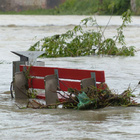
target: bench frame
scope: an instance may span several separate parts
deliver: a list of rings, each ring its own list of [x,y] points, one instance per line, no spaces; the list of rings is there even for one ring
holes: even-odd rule
[[[56,74],[59,80],[58,79],[58,84],[61,90],[64,91],[68,91],[69,88],[78,89],[76,90],[81,90],[81,80],[88,78],[92,78],[94,79],[96,84],[94,86],[98,88],[96,89],[104,89],[108,86],[107,85],[102,83],[105,83],[105,75],[104,71],[91,70],[77,69],[60,68],[56,67],[46,67],[34,66],[30,66],[20,65],[20,71],[28,71],[29,73],[29,77],[28,84],[29,88],[38,89],[45,89],[44,78],[44,77],[48,75],[52,75]],[[37,95],[37,98],[41,99],[45,99],[45,94],[41,94]]]

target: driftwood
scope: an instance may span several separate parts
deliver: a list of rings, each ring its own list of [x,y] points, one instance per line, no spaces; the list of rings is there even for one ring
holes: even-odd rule
[[[41,103],[40,103],[34,99],[32,100],[30,100],[27,105],[27,108],[40,109],[46,109],[57,108],[57,106],[63,104],[67,102],[60,102],[52,104],[46,105],[45,105]]]

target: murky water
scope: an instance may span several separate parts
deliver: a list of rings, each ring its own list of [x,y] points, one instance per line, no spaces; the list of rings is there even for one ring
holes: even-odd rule
[[[42,140],[47,139],[51,140],[58,139],[63,140],[61,139],[87,140],[91,139],[100,140],[114,140],[118,139],[125,140],[129,139],[136,140],[140,139],[140,108],[136,107],[132,107],[128,108],[124,107],[112,107],[96,110],[84,111],[70,110],[58,109],[48,110],[44,109],[40,110],[26,109],[22,110],[17,108],[16,104],[24,106],[26,102],[21,103],[21,101],[11,100],[10,95],[8,94],[0,94],[0,138],[3,140],[20,139],[22,140],[27,139],[31,140],[36,139]],[[73,28],[73,25],[77,25],[85,16],[18,16],[0,15],[0,86],[0,93],[2,93],[9,90],[10,83],[12,80],[12,61],[19,60],[19,57],[14,55],[9,51],[25,51],[33,44],[40,39],[46,36],[50,36],[54,34],[61,33]],[[41,59],[41,61],[45,61],[46,66],[53,66],[74,68],[89,69],[104,70],[106,75],[106,82],[109,86],[112,89],[119,93],[123,92],[129,85],[133,89],[140,80],[140,51],[138,51],[134,57],[101,57],[95,56],[71,58],[72,57],[64,58],[51,58]],[[131,25],[125,29],[126,41],[128,46],[132,45],[136,46],[136,50],[140,50],[140,17],[133,17],[133,21]],[[116,17],[113,17],[109,26],[106,31],[106,35],[110,36],[114,35],[116,27],[122,23],[119,16]],[[109,16],[96,16],[97,20],[100,25],[105,26],[109,20]],[[136,101],[140,102],[140,85],[135,91],[136,97]]]

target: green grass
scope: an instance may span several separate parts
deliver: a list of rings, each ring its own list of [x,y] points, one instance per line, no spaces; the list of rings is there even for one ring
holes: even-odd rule
[[[128,9],[130,8],[130,0],[103,0],[102,4],[101,2],[100,4],[100,0],[65,0],[67,1],[57,7],[53,9],[43,9],[31,10],[15,12],[15,11],[4,12],[0,11],[0,14],[8,14],[25,15],[90,15],[99,14],[108,15],[113,14],[116,15],[120,15]],[[139,0],[137,0],[137,3],[140,3]],[[113,9],[113,13],[112,13],[112,9]]]
[[[66,2],[60,5],[60,6],[53,9],[42,9],[30,10],[15,12],[17,11],[8,11],[4,12],[0,11],[0,14],[9,14],[14,15],[12,14],[19,15],[89,15],[93,14],[97,12],[99,7],[98,5],[98,1],[96,0],[84,0],[80,1],[76,0],[67,0]]]
[[[13,11],[8,11],[4,12],[0,11],[1,16],[2,14],[7,15],[53,15],[53,14],[55,10],[51,9],[50,10],[44,9],[37,9],[35,10],[20,11],[19,12]]]

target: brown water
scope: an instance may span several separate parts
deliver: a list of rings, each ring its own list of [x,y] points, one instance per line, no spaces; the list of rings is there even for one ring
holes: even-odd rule
[[[19,109],[16,105],[26,106],[26,101],[20,101],[12,100],[9,94],[0,94],[0,139],[5,140],[26,139],[33,140],[37,139],[42,140],[47,139],[51,140],[58,139],[63,140],[67,139],[82,140],[87,140],[91,139],[100,140],[114,140],[118,139],[125,140],[129,139],[136,140],[140,139],[140,107],[109,107],[104,109],[83,111],[60,109],[62,108],[49,110],[45,109],[40,110],[26,109]],[[73,24],[76,25],[86,16],[7,16],[0,15],[0,20],[0,93],[2,93],[9,90],[10,83],[12,80],[12,61],[20,59],[14,55],[9,51],[26,51],[33,43],[46,36],[50,36],[57,33],[62,33],[73,28]],[[129,85],[134,89],[140,80],[140,51],[138,51],[134,57],[104,57],[92,56],[72,58],[71,57],[65,58],[52,58],[40,59],[45,62],[46,66],[53,66],[74,68],[89,69],[104,70],[106,75],[106,82],[110,88],[114,90],[118,93],[122,93]],[[136,50],[140,50],[140,17],[133,17],[133,23],[125,29],[126,41],[128,46],[132,45],[136,46]],[[106,36],[112,36],[115,32],[116,27],[122,23],[119,16],[113,18],[106,32]],[[100,25],[105,26],[108,21],[109,17],[105,16],[96,17]],[[140,86],[134,92],[136,101],[140,102]]]

